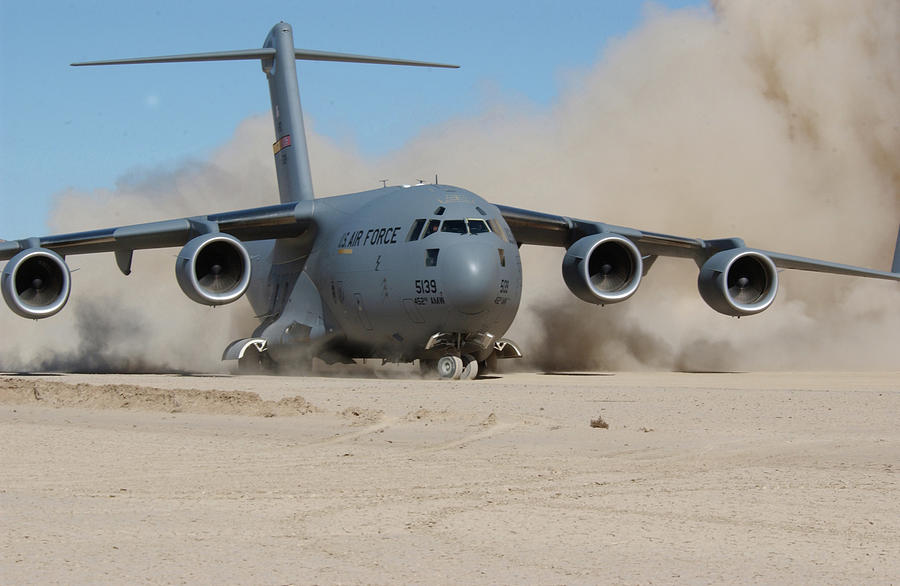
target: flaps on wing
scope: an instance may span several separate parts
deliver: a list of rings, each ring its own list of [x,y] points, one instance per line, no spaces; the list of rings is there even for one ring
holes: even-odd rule
[[[0,243],[0,260],[8,260],[22,250],[40,247],[52,250],[63,256],[103,252],[117,252],[117,265],[126,275],[130,271],[130,257],[126,254],[134,250],[183,246],[194,237],[207,233],[220,232],[229,234],[242,241],[290,238],[300,236],[312,226],[314,201],[302,201],[195,217],[169,220],[119,227],[26,239]]]

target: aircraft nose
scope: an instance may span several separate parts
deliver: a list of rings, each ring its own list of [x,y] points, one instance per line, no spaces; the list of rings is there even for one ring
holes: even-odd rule
[[[465,314],[478,314],[489,308],[497,295],[499,283],[499,257],[496,248],[473,243],[460,243],[441,251],[440,263],[444,284],[444,292],[448,304]]]

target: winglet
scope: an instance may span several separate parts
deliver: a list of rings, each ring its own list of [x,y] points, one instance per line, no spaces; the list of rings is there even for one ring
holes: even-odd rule
[[[897,242],[895,246],[895,250],[893,260],[891,271],[894,273],[900,274],[900,230],[898,230]]]

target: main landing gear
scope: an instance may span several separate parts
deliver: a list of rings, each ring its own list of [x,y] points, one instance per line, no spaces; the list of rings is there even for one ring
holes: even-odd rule
[[[251,346],[245,351],[243,356],[238,359],[238,374],[271,374],[276,371],[277,365],[266,350],[261,351],[256,348]]]

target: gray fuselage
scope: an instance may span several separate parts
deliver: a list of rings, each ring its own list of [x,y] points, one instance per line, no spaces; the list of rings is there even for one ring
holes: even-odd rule
[[[521,298],[522,276],[520,256],[511,232],[497,207],[470,191],[446,185],[419,185],[408,187],[389,187],[361,193],[314,200],[315,233],[296,240],[265,241],[248,246],[253,258],[253,276],[248,295],[254,310],[264,320],[255,335],[267,339],[271,353],[281,360],[304,347],[314,355],[336,359],[373,357],[401,361],[442,356],[441,347],[425,348],[435,334],[466,336],[486,334],[499,339],[513,322]],[[491,347],[467,349],[479,360],[490,354]]]

